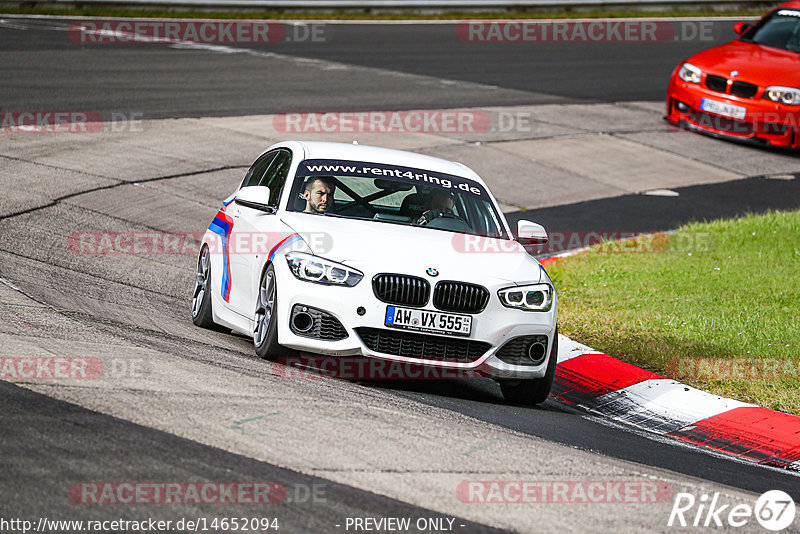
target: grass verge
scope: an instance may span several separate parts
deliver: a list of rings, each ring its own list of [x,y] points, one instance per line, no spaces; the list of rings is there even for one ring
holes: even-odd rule
[[[604,243],[582,254],[558,260],[548,267],[560,298],[559,330],[572,338],[628,362],[714,393],[800,416],[800,211],[748,215],[739,219],[690,224],[670,235],[658,234],[623,244]]]
[[[755,7],[739,7],[732,9],[668,9],[661,11],[612,10],[572,10],[518,11],[514,10],[490,12],[473,11],[469,12],[446,11],[430,13],[407,10],[351,10],[335,11],[313,10],[217,10],[150,8],[131,8],[108,6],[92,6],[68,8],[53,6],[0,6],[0,14],[33,15],[48,15],[68,17],[93,16],[98,17],[161,18],[208,18],[213,19],[296,20],[465,20],[506,19],[522,20],[588,18],[625,18],[706,17],[728,16],[744,18],[762,17],[770,3]]]

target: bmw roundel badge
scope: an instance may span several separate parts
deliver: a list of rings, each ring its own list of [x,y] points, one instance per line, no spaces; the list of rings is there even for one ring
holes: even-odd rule
[[[438,276],[439,273],[437,269],[431,267],[427,269],[426,272],[429,276],[434,277]]]

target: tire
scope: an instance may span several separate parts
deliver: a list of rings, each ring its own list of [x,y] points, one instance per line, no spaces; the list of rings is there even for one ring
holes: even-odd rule
[[[195,325],[204,328],[215,329],[219,328],[213,320],[211,293],[211,267],[209,249],[205,245],[199,253],[196,271],[196,282],[192,300],[192,320]]]
[[[291,351],[278,344],[277,305],[277,286],[274,268],[271,263],[263,272],[259,286],[259,293],[257,299],[255,315],[254,344],[256,354],[262,358],[272,360],[291,355]]]
[[[516,404],[533,405],[541,404],[548,398],[554,378],[557,365],[558,353],[558,332],[556,328],[553,340],[550,357],[546,371],[545,376],[537,379],[524,380],[511,382],[500,382],[500,387],[504,397],[508,401]]]

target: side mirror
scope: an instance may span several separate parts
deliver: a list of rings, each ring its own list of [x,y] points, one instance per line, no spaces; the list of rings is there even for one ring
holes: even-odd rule
[[[738,35],[742,35],[744,33],[750,28],[750,24],[748,24],[744,22],[739,22],[734,25],[734,30]]]
[[[524,220],[519,220],[517,226],[517,236],[516,240],[523,245],[545,245],[548,241],[548,236],[544,227],[536,223]]]
[[[276,211],[274,207],[268,205],[270,193],[269,187],[263,186],[248,186],[240,189],[237,193],[234,200],[238,204],[258,210],[274,213]]]

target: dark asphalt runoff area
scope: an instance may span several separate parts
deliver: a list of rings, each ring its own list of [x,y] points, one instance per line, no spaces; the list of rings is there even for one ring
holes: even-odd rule
[[[285,30],[288,36],[299,33],[317,36],[288,42],[211,44],[218,49],[176,49],[168,43],[84,43],[71,39],[69,29],[75,20],[7,18],[0,25],[0,72],[4,72],[0,92],[0,107],[5,110],[54,109],[81,109],[104,113],[134,113],[140,118],[220,116],[301,111],[424,109],[568,102],[602,102],[664,99],[670,71],[690,54],[734,38],[733,21],[659,22],[673,38],[656,42],[596,42],[587,40],[554,42],[491,42],[466,40],[458,22],[437,24],[351,24],[315,23],[307,30]],[[435,80],[378,76],[372,69],[457,82],[443,85]],[[351,67],[347,69],[287,61],[287,58],[341,63]]]
[[[0,506],[0,517],[36,521],[40,518],[102,520],[117,514],[129,521],[145,521],[149,518],[176,523],[182,519],[197,522],[217,516],[278,520],[279,531],[298,532],[327,532],[343,530],[347,517],[404,517],[415,521],[420,518],[446,518],[441,514],[389,498],[238,455],[85,409],[0,381],[0,399],[3,434],[0,461],[0,481],[4,488],[17,488],[12,496],[3,490],[4,501]],[[111,481],[131,483],[246,482],[268,484],[269,492],[259,494],[268,504],[253,504],[255,492],[233,490],[230,495],[237,503],[194,503],[188,498],[186,504],[166,506],[145,502],[133,504],[117,501],[129,496],[120,490],[111,495],[89,489],[85,484]],[[458,532],[501,532],[505,531],[450,516]]]
[[[736,461],[724,455],[711,455],[708,451],[643,432],[638,432],[612,424],[551,399],[538,407],[509,406],[494,390],[498,387],[488,379],[484,381],[454,381],[442,383],[409,382],[388,384],[379,387],[386,387],[385,391],[436,407],[449,409],[491,424],[498,425],[518,432],[621,459],[666,469],[726,485],[760,493],[772,489],[781,489],[797,500],[800,496],[800,487],[797,476],[784,470],[763,467],[752,463]]]
[[[689,223],[734,218],[750,214],[760,214],[772,210],[792,210],[800,208],[800,173],[786,175],[777,175],[771,178],[762,176],[720,183],[677,188],[673,189],[677,196],[663,196],[640,194],[632,194],[559,206],[509,213],[505,215],[513,227],[519,219],[539,222],[550,232],[577,232],[586,231],[628,233],[645,233],[672,230]]]

